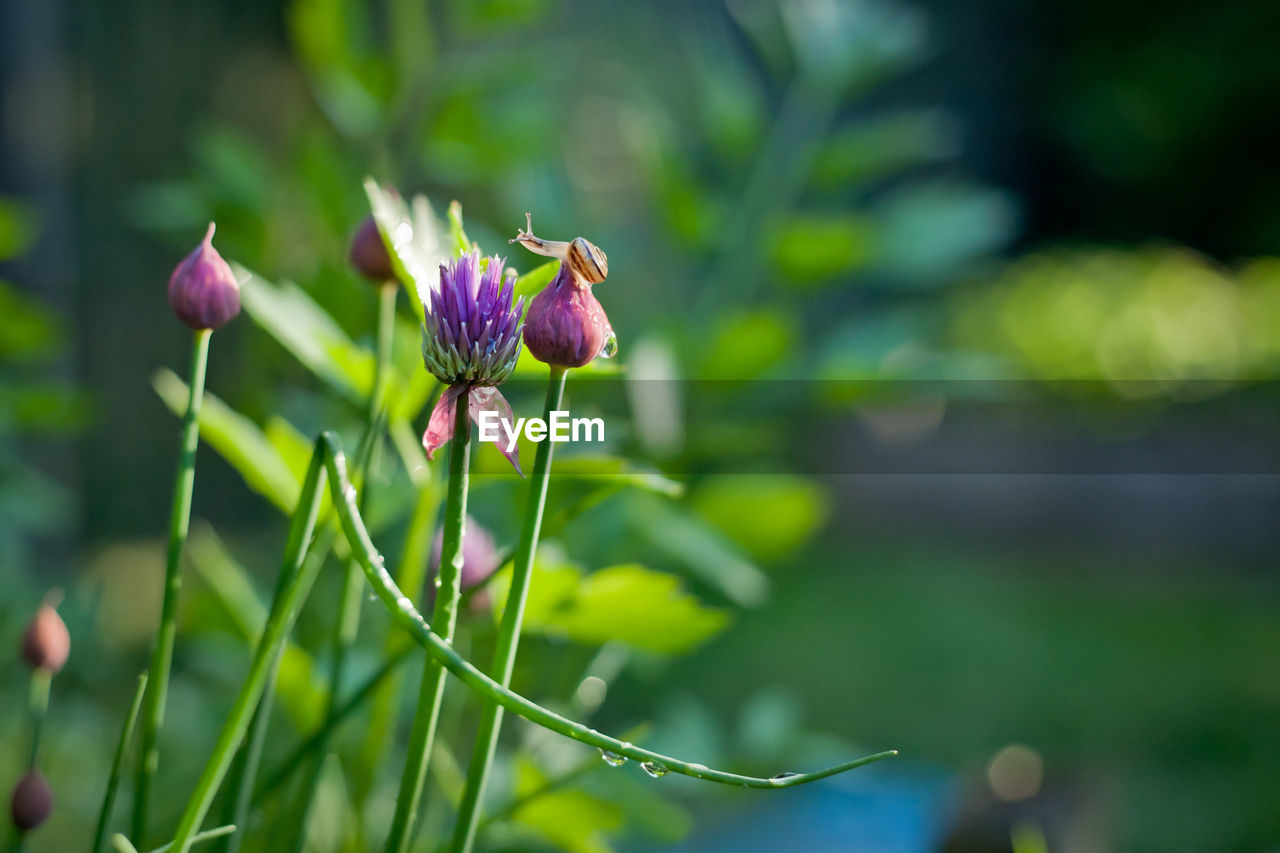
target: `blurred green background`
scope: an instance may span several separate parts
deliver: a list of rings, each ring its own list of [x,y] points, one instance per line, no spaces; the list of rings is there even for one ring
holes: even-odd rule
[[[517,688],[583,713],[583,673],[609,685],[589,708],[607,732],[650,720],[655,747],[753,771],[896,746],[905,757],[814,790],[763,797],[600,772],[485,835],[488,849],[896,850],[1033,848],[1041,831],[1052,850],[1265,850],[1280,844],[1280,633],[1277,549],[1280,334],[1280,71],[1270,43],[1280,15],[1274,2],[1071,3],[742,0],[629,4],[531,0],[215,2],[0,0],[0,575],[8,590],[0,604],[0,777],[7,788],[23,756],[25,679],[16,639],[47,587],[64,587],[73,658],[55,684],[47,763],[60,805],[28,849],[62,850],[88,836],[115,734],[155,622],[177,426],[149,382],[158,367],[184,372],[188,335],[162,295],[170,270],[215,219],[219,250],[271,281],[294,281],[359,345],[370,346],[375,300],[346,268],[347,236],[367,211],[365,175],[464,210],[468,235],[526,271],[536,264],[505,246],[529,209],[541,237],[585,236],[609,252],[611,278],[596,289],[619,335],[627,409],[616,451],[688,485],[682,500],[624,489],[565,526],[546,556],[549,575],[636,561],[677,576],[702,607],[728,615],[660,653],[669,625],[631,627],[630,648],[548,618],[546,637],[523,648]],[[245,655],[205,563],[188,594],[172,696],[169,782],[183,791],[204,760]],[[280,415],[304,434],[355,424],[355,412],[246,315],[215,336],[208,389],[258,425]],[[201,451],[194,538],[215,551],[208,524],[265,595],[285,522],[217,453]],[[363,849],[391,809],[349,791],[335,763],[322,792],[337,825],[312,822],[308,850]],[[567,760],[527,729],[510,727],[505,790],[533,785]],[[475,512],[509,544],[521,490],[507,478],[481,478]],[[325,585],[298,638],[323,657]],[[474,706],[454,697],[460,745]],[[552,512],[580,496],[568,485],[552,488]],[[404,506],[387,499],[387,528],[395,533]],[[448,824],[444,807],[428,814],[428,830]],[[476,650],[492,638],[477,617]],[[537,390],[512,396],[532,411]]]

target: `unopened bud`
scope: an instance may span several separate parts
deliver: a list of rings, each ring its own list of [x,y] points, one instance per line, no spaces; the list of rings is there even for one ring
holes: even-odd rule
[[[42,824],[52,811],[54,803],[53,791],[39,770],[32,770],[19,781],[13,792],[11,803],[11,814],[14,825],[22,832],[34,829]]]
[[[46,603],[40,607],[24,632],[22,649],[24,657],[31,667],[44,670],[53,675],[62,669],[68,657],[70,648],[70,636],[65,624],[53,606]]]
[[[373,282],[382,283],[396,280],[396,274],[388,251],[374,217],[370,214],[361,224],[353,236],[350,244],[349,259],[353,267],[363,276]]]
[[[240,311],[239,283],[228,265],[212,245],[212,239],[215,229],[214,223],[210,223],[203,242],[177,266],[171,276],[168,289],[170,303],[177,317],[194,330],[218,329],[235,317]]]

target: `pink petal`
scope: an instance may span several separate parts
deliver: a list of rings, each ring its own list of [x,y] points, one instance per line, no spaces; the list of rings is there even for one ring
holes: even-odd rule
[[[478,424],[480,413],[484,411],[496,411],[503,424],[499,429],[499,439],[495,444],[511,463],[520,476],[524,476],[519,460],[519,451],[518,442],[509,453],[507,449],[509,430],[515,430],[516,421],[511,407],[495,386],[481,386],[472,388],[469,398],[469,412],[471,419]]]
[[[432,413],[423,440],[423,445],[429,460],[433,459],[435,451],[451,439],[454,434],[457,398],[466,388],[466,384],[456,384],[450,386],[441,396]]]

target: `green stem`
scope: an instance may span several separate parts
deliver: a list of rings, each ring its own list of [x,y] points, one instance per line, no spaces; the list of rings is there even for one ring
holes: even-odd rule
[[[96,829],[91,853],[100,853],[106,844],[108,827],[118,788],[120,774],[124,755],[132,735],[145,693],[148,677],[146,672],[139,675],[137,686],[124,722],[112,763]]]
[[[461,589],[471,441],[469,407],[469,390],[463,390],[457,399],[439,571],[437,578],[434,614],[434,623],[439,626],[445,642],[452,643]],[[429,660],[423,671],[418,700],[394,815],[386,846],[387,853],[405,853],[411,844],[445,688],[445,669]]]
[[[48,707],[52,674],[46,669],[39,667],[32,671],[30,680],[28,709],[30,718],[31,738],[28,756],[28,770],[36,770],[40,744]]]
[[[322,563],[318,560],[306,561],[307,548],[315,529],[323,486],[324,462],[341,466],[345,476],[345,457],[325,460],[321,454],[314,454],[306,475],[292,521],[280,575],[270,611],[247,675],[229,713],[212,754],[180,819],[172,845],[178,853],[186,853],[208,810],[237,749],[243,740],[251,717],[257,705],[279,651],[293,624],[300,606]]]
[[[180,561],[188,533],[195,472],[195,460],[199,437],[199,417],[204,388],[211,329],[195,331],[189,386],[190,391],[188,405],[181,427],[180,453],[171,512],[169,540],[161,617],[148,675],[151,688],[145,695],[141,749],[135,789],[131,836],[141,844],[145,837],[150,789],[159,762],[158,737],[163,725],[176,632],[177,608],[181,582]]]
[[[503,688],[509,685],[515,660],[549,482],[553,442],[544,440],[537,447],[523,525],[514,560],[511,584],[497,638],[491,672]],[[474,842],[480,809],[503,719],[503,708],[494,702],[486,702],[482,710],[466,784],[455,828],[453,846],[456,851],[469,851]],[[566,368],[551,366],[544,410],[544,420],[550,422],[551,412],[560,408],[567,375]]]

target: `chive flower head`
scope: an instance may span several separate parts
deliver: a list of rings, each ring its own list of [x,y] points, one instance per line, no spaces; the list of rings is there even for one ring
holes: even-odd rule
[[[514,270],[504,271],[505,260],[492,255],[482,270],[480,251],[473,250],[440,267],[440,284],[429,296],[422,333],[422,352],[426,369],[449,386],[433,411],[423,442],[429,459],[454,434],[456,401],[465,390],[471,419],[478,420],[481,411],[496,410],[505,421],[514,422],[510,407],[495,387],[509,379],[521,352],[523,298],[514,301]],[[519,472],[518,451],[506,452],[504,442],[497,443]]]

